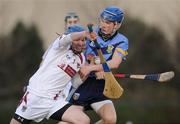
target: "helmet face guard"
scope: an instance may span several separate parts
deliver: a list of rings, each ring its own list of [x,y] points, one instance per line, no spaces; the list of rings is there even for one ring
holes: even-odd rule
[[[122,23],[122,22],[124,18],[124,12],[120,9],[116,7],[112,6],[105,8],[105,11],[104,9],[100,16],[102,19],[112,22]]]

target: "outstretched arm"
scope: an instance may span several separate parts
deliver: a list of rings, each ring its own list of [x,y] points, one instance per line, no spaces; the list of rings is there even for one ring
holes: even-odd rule
[[[74,41],[84,38],[88,37],[89,33],[87,31],[83,31],[81,32],[75,32],[70,34],[70,36],[72,40],[73,41]]]

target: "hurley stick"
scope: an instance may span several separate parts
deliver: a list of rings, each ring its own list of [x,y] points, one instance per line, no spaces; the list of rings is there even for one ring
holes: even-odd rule
[[[174,76],[175,75],[173,71],[169,71],[167,72],[160,73],[154,74],[140,74],[142,75],[134,74],[114,74],[115,77],[120,78],[129,78],[134,79],[147,80],[151,80],[161,82],[165,82],[171,80]]]
[[[110,98],[115,99],[119,98],[122,94],[124,90],[123,89],[119,84],[115,78],[107,64],[102,52],[100,46],[97,41],[96,39],[92,42],[94,42],[97,49],[98,54],[100,58],[101,62],[103,66],[103,68],[105,75],[104,74],[105,80],[105,85],[103,93],[106,97]],[[92,26],[93,26],[92,24],[88,24],[88,28],[90,33],[94,32],[93,31]]]

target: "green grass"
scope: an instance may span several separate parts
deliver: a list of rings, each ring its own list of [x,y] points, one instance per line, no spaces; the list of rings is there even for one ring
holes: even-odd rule
[[[180,119],[179,117],[180,113],[180,109],[179,102],[172,101],[164,99],[160,99],[144,101],[133,101],[131,98],[127,100],[127,98],[123,98],[119,100],[114,102],[116,109],[118,120],[117,124],[124,124],[128,121],[131,121],[135,124],[180,124]],[[17,103],[18,105],[18,100],[14,99],[9,99],[11,100],[5,100],[0,102],[0,106],[1,106],[0,110],[0,114],[1,124],[8,124],[10,121],[15,111],[16,107]],[[97,122],[95,121],[99,120],[99,116],[93,111],[89,111],[87,112],[86,112],[90,117],[92,123]],[[48,120],[44,120],[38,124],[56,124],[57,122],[58,121]],[[34,124],[35,124],[35,122],[31,123]]]

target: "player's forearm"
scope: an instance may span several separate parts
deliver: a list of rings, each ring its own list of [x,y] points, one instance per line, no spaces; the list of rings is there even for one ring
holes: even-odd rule
[[[81,31],[83,32],[79,32],[71,33],[70,38],[71,36],[72,41],[75,40],[79,40],[81,38],[85,38],[87,36],[87,32],[85,31]]]
[[[121,63],[122,62],[122,58],[117,51],[115,51],[111,60],[107,61],[107,63],[110,69],[115,69],[119,68],[119,66]]]
[[[97,72],[104,71],[103,66],[103,64],[89,64],[91,65],[86,65],[82,67],[81,66],[80,73],[81,78],[83,78],[87,76],[90,72]],[[113,61],[111,61],[107,63],[110,69],[113,69],[117,67],[116,63],[115,65],[111,62]]]
[[[88,65],[89,67],[90,72],[97,71],[103,71],[103,69],[102,64],[99,64],[95,65]]]
[[[90,72],[95,71],[103,71],[103,64],[99,64],[95,65],[89,65]],[[120,63],[119,64],[117,63],[111,62],[113,61],[108,61],[107,63],[109,68],[111,69],[115,69],[118,68]]]
[[[121,60],[116,60],[118,61],[109,60],[111,61],[107,61],[107,63],[110,69],[115,69],[119,68],[119,66],[121,62]]]

